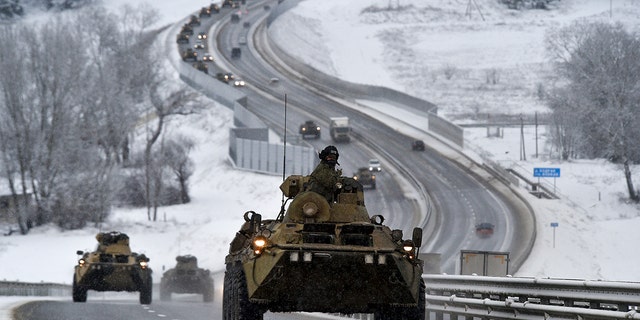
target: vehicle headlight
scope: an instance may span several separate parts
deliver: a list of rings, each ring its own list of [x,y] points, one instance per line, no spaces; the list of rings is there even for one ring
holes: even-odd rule
[[[85,265],[86,261],[83,259],[79,259],[78,262],[79,266],[82,267]]]
[[[402,247],[403,251],[408,255],[409,259],[414,259],[415,257],[415,248],[414,244],[412,240],[405,240],[404,242],[403,240]]]
[[[404,242],[403,240],[403,249],[404,251],[409,253],[409,252],[413,251],[414,248],[413,241],[409,240],[405,240]]]
[[[142,269],[146,269],[148,266],[148,262],[146,261],[140,261],[139,264]]]
[[[261,254],[268,244],[268,240],[265,236],[259,235],[254,238],[252,242],[252,250],[253,248],[255,254],[257,255]]]

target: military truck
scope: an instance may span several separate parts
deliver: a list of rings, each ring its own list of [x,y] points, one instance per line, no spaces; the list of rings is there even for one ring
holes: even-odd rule
[[[239,47],[233,47],[231,51],[231,58],[237,59],[241,57],[241,48]]]
[[[200,26],[201,24],[201,19],[194,15],[191,15],[189,21],[188,20],[187,24],[192,27],[195,26]]]
[[[304,122],[306,123],[301,124],[299,130],[299,132],[304,140],[308,137],[311,137],[315,139],[319,139],[321,136],[321,127],[311,120],[308,120]]]
[[[331,139],[335,142],[350,142],[350,135],[351,129],[348,117],[330,117],[330,127],[329,127]]]
[[[185,34],[191,36],[194,34],[193,27],[187,24],[184,24],[182,28],[180,33]]]
[[[231,0],[223,0],[222,3],[222,8],[228,7],[233,8],[235,8],[237,6],[235,2]]]
[[[208,74],[208,65],[203,61],[198,61],[193,64],[193,67],[200,71],[205,72],[203,73]]]
[[[177,40],[175,41],[179,44],[188,44],[189,42],[189,35],[181,33],[177,35]]]
[[[353,178],[359,182],[363,187],[367,187],[372,189],[376,189],[376,176],[367,167],[361,167],[354,173]]]
[[[181,255],[176,257],[176,266],[164,272],[161,280],[160,291],[160,299],[163,301],[171,300],[172,293],[193,293],[202,294],[203,298],[203,302],[212,302],[214,293],[214,281],[208,269],[199,268],[196,257],[192,255]]]
[[[104,233],[99,233],[95,236],[98,243],[97,249],[92,252],[84,252],[78,249],[77,253],[80,257],[74,271],[72,289],[72,297],[74,302],[86,302],[88,290],[103,291],[118,291],[139,292],[139,300],[141,304],[152,304],[152,271],[148,264],[150,259],[143,254],[132,252],[129,245],[129,237],[123,233],[113,231]]]
[[[211,3],[213,4],[210,4],[209,8],[212,13],[218,13],[220,12],[220,8],[217,4]]]
[[[211,15],[211,8],[207,7],[202,7],[199,13],[199,17],[201,18],[206,17],[210,17]]]
[[[231,23],[239,23],[240,19],[240,15],[237,13],[233,13],[232,15],[231,13],[231,17],[230,19]]]
[[[216,73],[216,78],[220,81],[226,83],[228,83],[236,78],[234,76],[232,73],[226,73],[218,72],[220,73]]]
[[[363,187],[351,177],[339,177],[330,201],[323,195],[306,190],[310,176],[293,175],[288,177],[279,187],[286,197],[276,218],[263,220],[261,214],[251,211],[244,213],[244,223],[230,244],[229,254],[225,257],[226,269],[224,279],[223,320],[262,319],[265,312],[316,312],[350,314],[361,313],[373,313],[376,319],[405,319],[416,320],[425,318],[425,285],[421,277],[423,264],[418,255],[422,240],[422,228],[413,228],[413,239],[404,239],[402,230],[392,230],[383,224],[385,218],[380,215],[369,216],[365,203]]]
[[[183,61],[189,61],[196,62],[197,60],[197,52],[195,51],[191,48],[188,48],[183,52],[182,57]]]

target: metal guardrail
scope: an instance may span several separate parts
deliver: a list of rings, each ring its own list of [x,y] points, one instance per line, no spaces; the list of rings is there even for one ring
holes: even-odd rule
[[[72,289],[70,285],[51,283],[30,283],[15,281],[0,281],[0,296],[71,296],[71,291]]]
[[[640,306],[640,283],[562,279],[465,276],[435,275],[423,275],[426,285],[427,319],[443,319],[446,314],[451,320],[463,316],[467,319],[478,317],[484,319],[597,319],[601,320],[614,319],[640,319],[640,315],[637,311]]]
[[[459,317],[489,319],[570,319],[593,320],[628,319],[640,319],[640,283],[571,279],[494,277],[457,275],[430,275],[423,275],[426,285],[426,319],[458,319]],[[28,283],[13,281],[0,281],[0,296],[71,296],[71,285],[51,283]],[[348,316],[353,319],[372,319],[372,315],[360,314]]]

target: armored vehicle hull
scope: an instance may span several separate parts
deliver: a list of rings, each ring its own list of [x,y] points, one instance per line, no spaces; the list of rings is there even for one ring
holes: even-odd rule
[[[189,255],[184,255],[176,257],[177,262],[176,267],[168,270],[164,273],[161,280],[160,293],[160,297],[162,301],[171,300],[171,293],[190,293],[203,294],[203,302],[212,302],[214,293],[214,283],[209,270],[198,267],[196,257]]]
[[[384,217],[377,215],[370,218],[365,208],[362,187],[356,180],[344,177],[341,181],[341,190],[336,190],[336,200],[329,203],[323,195],[303,190],[309,177],[291,176],[280,186],[286,196],[293,200],[284,214],[284,207],[276,220],[262,220],[261,215],[251,211],[245,214],[245,223],[230,246],[230,252],[226,259],[227,268],[225,275],[223,307],[224,319],[261,319],[264,312],[294,312],[298,311],[352,314],[357,313],[373,313],[376,319],[425,319],[425,287],[421,277],[423,262],[416,257],[423,230],[415,228],[413,240],[402,240],[402,230],[393,230],[383,225]]]
[[[150,304],[152,300],[152,271],[148,266],[149,259],[143,254],[139,255],[130,251],[128,242],[129,238],[125,233],[112,232],[110,233],[99,233],[96,237],[99,243],[97,251],[85,253],[81,251],[76,252],[82,255],[74,269],[72,296],[74,302],[86,302],[88,290],[101,291],[117,291],[140,292],[140,304]]]
[[[376,176],[367,168],[363,167],[358,169],[358,170],[354,175],[354,179],[355,179],[364,187],[366,187],[372,189],[376,189]]]

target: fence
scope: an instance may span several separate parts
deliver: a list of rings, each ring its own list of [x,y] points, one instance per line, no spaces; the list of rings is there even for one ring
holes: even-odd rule
[[[640,283],[562,279],[462,276],[434,275],[423,275],[426,285],[427,319],[443,319],[446,314],[451,320],[463,316],[467,319],[475,317],[486,319],[597,319],[601,320],[612,319],[640,319],[640,314],[636,311],[640,304]]]
[[[71,296],[71,286],[62,284],[50,283],[29,283],[13,281],[0,281],[0,296]]]

